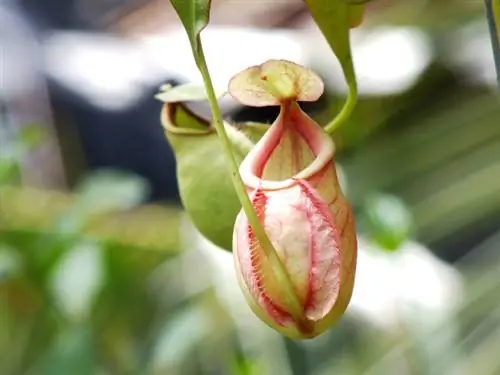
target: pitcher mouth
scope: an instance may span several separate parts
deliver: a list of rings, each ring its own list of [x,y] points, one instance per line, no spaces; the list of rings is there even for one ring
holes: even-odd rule
[[[332,161],[335,151],[334,142],[315,121],[305,114],[296,102],[290,102],[282,105],[279,116],[275,121],[276,126],[272,126],[268,131],[249,153],[240,166],[240,172],[243,180],[246,186],[253,189],[260,188],[266,190],[279,190],[291,187],[297,183],[297,180],[308,180],[323,169],[328,163]],[[315,156],[314,160],[306,167],[294,175],[286,179],[277,181],[262,178],[265,165],[270,156],[278,145],[282,136],[285,125],[285,116],[288,116],[293,125],[302,138]]]

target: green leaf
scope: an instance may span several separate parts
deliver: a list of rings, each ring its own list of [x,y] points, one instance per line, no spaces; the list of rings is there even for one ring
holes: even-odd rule
[[[351,13],[351,7],[359,7],[359,5],[350,5],[344,0],[305,0],[306,3],[313,18],[341,64],[349,84],[355,80],[353,68],[349,36]]]
[[[345,78],[349,88],[349,94],[346,102],[342,110],[333,121],[326,126],[325,130],[330,134],[346,121],[352,112],[357,101],[357,85],[355,73],[353,65],[350,43],[350,27],[358,24],[362,18],[363,5],[356,4],[352,5],[345,0],[304,0],[314,20],[341,64]]]
[[[202,30],[207,26],[209,19],[211,0],[170,0],[183,25],[188,35],[195,59],[198,65],[201,51],[201,44],[199,36]]]

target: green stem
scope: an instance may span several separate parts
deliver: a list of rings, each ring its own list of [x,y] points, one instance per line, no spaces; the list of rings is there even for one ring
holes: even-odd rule
[[[324,130],[331,135],[342,125],[348,120],[352,113],[357,103],[358,95],[356,78],[354,70],[352,63],[352,58],[350,58],[348,63],[342,66],[343,68],[345,78],[348,85],[348,95],[343,107],[339,114],[329,123],[325,126]]]
[[[303,307],[298,299],[289,275],[259,220],[259,219],[253,207],[239,171],[239,167],[233,153],[231,143],[226,132],[214,88],[210,77],[202,47],[200,44],[197,62],[206,89],[216,131],[222,144],[222,148],[228,161],[232,180],[237,196],[241,204],[248,221],[268,260],[278,284],[283,288],[283,293],[288,311],[293,317],[297,324],[301,324],[306,327],[310,326],[303,316]]]
[[[494,59],[495,67],[497,75],[497,81],[500,88],[500,0],[485,0],[487,18],[490,29],[490,33]]]

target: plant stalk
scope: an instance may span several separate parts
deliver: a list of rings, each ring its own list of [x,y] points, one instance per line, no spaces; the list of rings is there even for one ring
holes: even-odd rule
[[[288,311],[297,323],[302,323],[305,327],[310,326],[303,316],[303,309],[295,291],[289,275],[264,229],[253,207],[239,171],[239,167],[234,156],[231,143],[226,132],[214,88],[212,83],[201,43],[196,61],[203,79],[213,118],[215,128],[222,145],[230,169],[233,185],[244,212],[252,229],[270,264],[277,281],[283,289]]]
[[[324,131],[331,135],[342,125],[348,120],[356,106],[358,98],[358,93],[356,77],[352,63],[352,58],[350,55],[351,63],[346,65],[343,70],[346,81],[348,85],[348,95],[343,107],[341,110],[333,120],[325,126]]]

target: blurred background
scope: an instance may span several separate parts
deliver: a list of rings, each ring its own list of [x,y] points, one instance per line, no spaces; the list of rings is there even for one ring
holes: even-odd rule
[[[345,190],[356,211],[360,252],[354,296],[345,316],[329,333],[305,342],[284,339],[255,318],[246,305],[234,279],[231,255],[202,239],[183,214],[176,185],[175,161],[159,122],[161,103],[152,98],[162,84],[201,83],[183,30],[168,0],[1,0],[0,7],[0,375],[341,375],[500,375],[500,105],[496,90],[494,65],[483,0],[376,0],[368,6],[363,26],[352,32],[354,62],[358,76],[360,100],[352,119],[334,136]],[[323,125],[339,110],[347,93],[340,68],[300,0],[213,0],[210,25],[203,35],[208,64],[216,87],[226,87],[229,77],[246,67],[279,57],[312,67],[325,79],[326,93],[320,101],[304,108]],[[227,99],[220,104],[229,120],[273,122],[276,108],[244,108]]]

